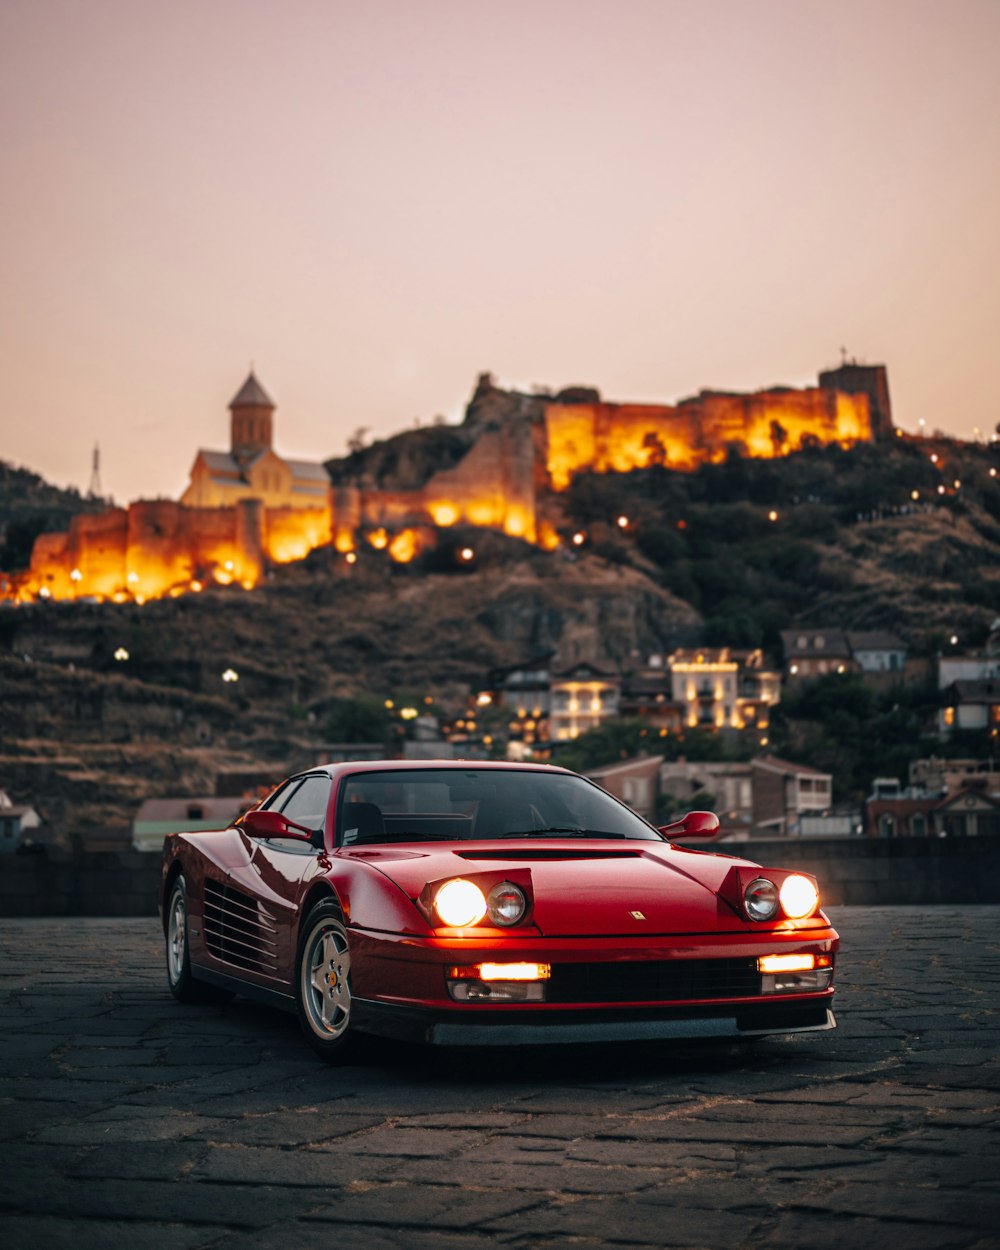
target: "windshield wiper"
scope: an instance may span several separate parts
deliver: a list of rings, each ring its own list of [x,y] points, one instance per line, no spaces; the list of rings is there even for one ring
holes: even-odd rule
[[[562,837],[603,838],[625,839],[626,835],[621,833],[592,830],[576,826],[551,826],[539,829],[506,832],[498,836],[502,838]]]

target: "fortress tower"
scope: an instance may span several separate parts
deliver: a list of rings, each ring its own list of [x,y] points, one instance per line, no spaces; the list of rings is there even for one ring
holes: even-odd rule
[[[887,439],[893,434],[893,427],[886,366],[858,364],[854,359],[834,369],[824,371],[819,374],[819,387],[854,395],[863,394],[868,396],[872,438],[876,441]]]

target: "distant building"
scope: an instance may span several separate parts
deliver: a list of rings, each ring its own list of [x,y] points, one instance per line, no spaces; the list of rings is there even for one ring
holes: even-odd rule
[[[703,648],[652,655],[643,669],[622,676],[611,666],[581,661],[570,668],[555,668],[555,653],[547,652],[518,664],[491,670],[477,700],[480,707],[492,705],[510,710],[510,740],[527,744],[568,741],[615,718],[638,718],[662,736],[682,733],[689,728],[767,731],[771,708],[780,701],[780,675],[766,667],[762,650],[740,651],[728,648]]]
[[[132,825],[132,844],[135,850],[160,852],[164,838],[168,833],[224,829],[234,823],[255,802],[242,797],[208,797],[148,799],[143,802]]]
[[[894,793],[883,786],[866,802],[866,830],[869,836],[888,838],[895,837],[959,837],[1000,835],[1000,796],[988,792],[985,784],[972,781],[947,794],[913,787],[900,788]]]
[[[901,681],[906,680],[907,650],[905,642],[893,634],[885,631],[847,631],[831,628],[800,628],[781,631],[785,678],[790,681],[810,680],[832,673],[856,672],[866,679],[895,678]]]
[[[844,673],[855,668],[845,631],[838,629],[799,628],[781,631],[785,665],[785,677],[790,680],[812,679],[833,672]]]
[[[661,756],[642,756],[590,770],[586,775],[651,823],[656,823],[657,800],[659,792],[659,771],[663,761]]]
[[[907,655],[906,644],[893,634],[882,631],[849,631],[846,636],[851,657],[860,671],[864,674],[898,673],[901,677],[905,667]]]
[[[803,814],[829,813],[832,803],[832,776],[806,766],[795,764],[769,755],[752,760],[751,765],[753,784],[753,825],[757,832],[793,836],[800,834],[799,819]]]
[[[719,815],[725,837],[750,828],[753,810],[753,775],[750,763],[720,762],[705,762],[678,760],[663,763],[659,776],[661,795],[672,796],[676,809],[674,817],[689,809],[696,795],[708,795],[712,798],[706,805]]]
[[[909,770],[909,787],[942,795],[953,793],[968,785],[978,785],[989,793],[1000,796],[1000,771],[995,760],[959,759],[947,759],[934,756],[911,762]]]
[[[26,830],[40,827],[41,819],[38,813],[32,806],[15,804],[5,790],[0,789],[0,854],[13,853],[21,846]]]
[[[324,508],[328,506],[329,476],[323,463],[284,458],[274,451],[272,444],[274,404],[252,372],[230,404],[231,422],[231,446],[229,452],[199,449],[190,473],[190,482],[180,499],[183,504],[193,507],[214,507],[232,505],[244,499],[259,499],[269,508]]]
[[[589,662],[579,662],[561,669],[554,666],[555,652],[546,652],[519,664],[490,670],[486,687],[478,696],[478,707],[493,705],[510,711],[508,734],[518,753],[524,746],[546,741],[559,742],[569,741],[619,715],[621,680],[616,670]]]
[[[780,674],[765,668],[762,650],[738,651],[725,648],[679,649],[666,657],[666,666],[669,672],[672,701],[684,709],[683,722],[688,728],[719,729],[765,729],[769,726],[770,708],[780,702]]]
[[[943,705],[938,712],[938,729],[941,734],[947,735],[956,730],[981,731],[990,731],[993,735],[1000,736],[1000,677],[983,680],[961,680],[952,682],[942,693]]]
[[[552,671],[550,685],[549,733],[553,742],[568,741],[619,716],[620,680],[616,672],[582,661],[562,671]]]

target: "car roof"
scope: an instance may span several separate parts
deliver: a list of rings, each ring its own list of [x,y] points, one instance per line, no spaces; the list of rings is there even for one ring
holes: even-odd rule
[[[522,763],[509,761],[479,760],[431,759],[414,760],[393,759],[383,760],[344,761],[322,765],[307,771],[314,772],[327,772],[333,779],[347,774],[434,770],[465,771],[528,771],[540,773],[553,773],[563,775],[575,775],[570,770],[548,764]]]

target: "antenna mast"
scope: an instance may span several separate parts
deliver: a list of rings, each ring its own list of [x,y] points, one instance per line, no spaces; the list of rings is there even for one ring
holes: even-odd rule
[[[92,469],[89,488],[89,496],[93,498],[99,498],[102,494],[100,478],[100,455],[99,444],[95,443],[94,449],[92,455]]]

